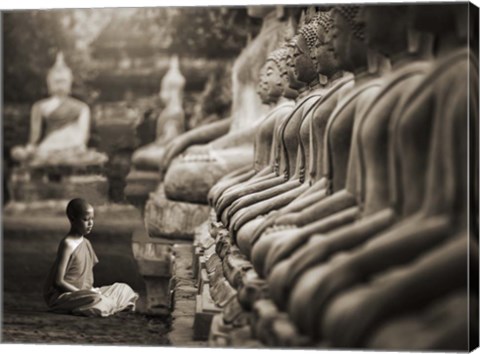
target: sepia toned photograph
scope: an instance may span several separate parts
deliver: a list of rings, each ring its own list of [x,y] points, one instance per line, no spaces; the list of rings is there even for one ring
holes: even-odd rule
[[[1,10],[3,183],[1,265],[3,271],[0,344],[28,344],[159,347],[466,352],[478,347],[479,336],[479,167],[479,8],[468,1],[416,3],[326,3],[275,5],[125,7]]]

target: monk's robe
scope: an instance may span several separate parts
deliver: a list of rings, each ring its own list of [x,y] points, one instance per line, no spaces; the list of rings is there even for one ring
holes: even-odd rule
[[[59,252],[47,279],[44,290],[44,298],[51,312],[70,313],[76,315],[106,317],[127,309],[135,310],[135,305],[138,295],[127,284],[119,283],[115,283],[110,286],[104,286],[99,289],[101,294],[91,290],[94,282],[93,273],[93,267],[98,263],[98,259],[88,239],[84,239],[72,253],[68,262],[64,278],[65,281],[79,289],[78,291],[66,292],[56,286],[55,281],[57,271],[60,260]]]

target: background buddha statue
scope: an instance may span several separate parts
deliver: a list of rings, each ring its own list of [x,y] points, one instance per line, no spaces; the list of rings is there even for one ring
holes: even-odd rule
[[[135,151],[132,157],[132,162],[135,167],[139,169],[153,170],[158,171],[165,150],[165,146],[173,139],[184,132],[185,128],[185,114],[182,106],[183,100],[183,92],[186,80],[181,73],[179,67],[179,60],[177,56],[173,56],[170,60],[169,69],[162,79],[159,96],[165,106],[157,119],[156,126],[156,138],[154,142]]]
[[[168,168],[166,172],[164,182],[166,196],[173,200],[200,203],[206,203],[208,191],[220,178],[240,167],[251,164],[253,157],[253,136],[258,124],[268,111],[268,107],[263,105],[256,92],[258,81],[258,75],[269,53],[280,44],[284,33],[286,21],[279,17],[274,7],[255,8],[252,14],[263,18],[263,25],[259,33],[242,52],[235,62],[232,72],[233,98],[231,120],[225,124],[217,123],[218,129],[213,128],[205,134],[200,131],[208,131],[209,127],[201,127],[188,133],[188,140],[181,136],[173,140],[168,148],[162,165],[164,170]],[[173,158],[187,148],[189,149],[169,166]],[[207,142],[209,136],[215,138],[213,141]],[[192,146],[200,143],[204,146]]]
[[[55,63],[48,73],[47,82],[50,97],[39,101],[34,104],[31,111],[30,136],[27,146],[17,146],[12,149],[12,158],[25,166],[62,165],[83,165],[96,164],[101,165],[107,161],[107,156],[86,147],[90,136],[90,110],[86,104],[70,96],[73,77],[72,73],[66,64],[62,53],[58,53]]]
[[[254,159],[253,166],[248,166],[246,170],[241,169],[230,178],[224,178],[211,189],[209,193],[209,204],[215,207],[218,199],[225,190],[231,187],[237,188],[250,179],[255,176],[264,176],[273,172],[273,162],[274,156],[278,142],[278,137],[275,133],[281,120],[293,106],[293,101],[284,96],[285,89],[288,85],[288,77],[286,71],[286,48],[281,47],[270,54],[261,72],[261,81],[258,89],[258,93],[264,103],[271,107],[265,119],[260,125],[255,137],[254,146]]]

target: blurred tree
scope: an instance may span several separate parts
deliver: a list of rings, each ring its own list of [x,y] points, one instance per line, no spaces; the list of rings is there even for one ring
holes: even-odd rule
[[[80,33],[78,27],[79,21],[77,17],[79,12],[84,12],[89,10],[43,10],[39,11],[22,11],[6,12],[3,17],[4,79],[4,101],[9,102],[31,102],[39,99],[47,95],[46,77],[48,69],[53,65],[57,51],[64,51],[67,63],[71,68],[74,74],[73,94],[88,101],[90,92],[85,86],[85,81],[92,73],[93,68],[88,65],[88,51],[86,46],[79,45],[84,39]],[[81,33],[89,33],[83,29]]]
[[[247,12],[245,7],[188,7],[176,12],[174,17],[171,20],[171,46],[168,48],[170,52],[193,57],[198,56],[210,58],[231,58],[237,56],[243,47],[244,48],[249,38],[254,36],[259,31],[261,22],[260,20],[248,17]]]

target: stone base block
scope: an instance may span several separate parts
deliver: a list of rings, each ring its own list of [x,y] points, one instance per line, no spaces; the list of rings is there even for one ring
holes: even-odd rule
[[[41,176],[24,175],[20,176],[16,173],[13,173],[10,179],[8,187],[11,200],[21,202],[33,202],[45,200],[69,200],[74,198],[81,197],[87,200],[94,205],[102,205],[108,203],[109,184],[106,177],[99,175],[81,175],[59,176],[53,178],[49,178],[45,175]]]
[[[197,295],[196,300],[196,307],[194,323],[194,340],[207,340],[209,336],[212,319],[214,315],[220,313],[221,310],[215,305],[210,295],[210,292],[208,284],[205,284],[202,288],[201,294]]]
[[[169,244],[165,244],[153,239],[149,238],[144,228],[138,228],[134,233],[132,243],[132,249],[138,268],[139,272],[142,276],[146,285],[146,307],[145,312],[159,314],[168,314],[172,306],[173,278],[173,261],[172,248]]]
[[[126,178],[126,187],[124,193],[126,198],[130,203],[139,208],[143,209],[148,198],[151,192],[155,191],[161,181],[159,172],[155,171],[149,171],[135,170],[135,169],[130,171]]]
[[[145,223],[148,233],[152,237],[158,237],[172,242],[187,241],[192,241],[197,227],[208,218],[209,210],[209,206],[205,205],[172,201],[166,198],[163,189],[163,184],[161,184],[155,193],[151,193],[145,208]]]

